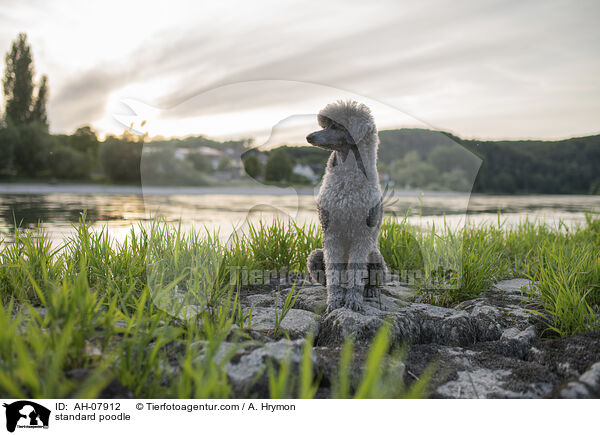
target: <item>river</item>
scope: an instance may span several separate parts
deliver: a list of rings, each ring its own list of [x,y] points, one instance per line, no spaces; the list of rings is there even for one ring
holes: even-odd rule
[[[185,188],[141,188],[124,186],[25,184],[1,184],[0,189],[0,238],[9,241],[13,238],[15,223],[22,228],[33,230],[42,225],[55,243],[63,241],[73,233],[73,226],[84,214],[94,229],[106,228],[115,239],[122,240],[133,226],[144,225],[157,216],[171,223],[181,223],[184,229],[197,228],[219,233],[220,238],[227,238],[234,228],[243,228],[245,221],[271,220],[276,216],[284,219],[291,218],[299,223],[316,222],[315,204],[316,188],[301,189],[260,186]],[[386,196],[386,216],[407,217],[410,223],[426,227],[433,223],[439,226],[445,223],[453,227],[468,224],[498,223],[498,210],[502,225],[513,225],[525,219],[556,225],[561,221],[568,226],[580,225],[585,221],[585,211],[600,211],[600,197],[581,195],[492,195],[405,191],[398,191]]]

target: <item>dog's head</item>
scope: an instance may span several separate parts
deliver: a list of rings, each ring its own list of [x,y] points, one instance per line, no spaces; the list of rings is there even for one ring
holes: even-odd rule
[[[319,124],[323,129],[309,134],[305,139],[311,144],[329,150],[347,152],[358,147],[361,152],[367,152],[369,147],[375,148],[377,131],[374,120],[368,107],[353,101],[337,101],[339,102],[328,104],[318,115],[318,120]]]

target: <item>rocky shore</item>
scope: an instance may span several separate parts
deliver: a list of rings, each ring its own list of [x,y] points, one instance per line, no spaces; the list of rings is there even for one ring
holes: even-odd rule
[[[238,397],[265,396],[268,392],[266,365],[280,363],[287,357],[296,368],[299,363],[305,336],[311,332],[315,337],[314,364],[322,379],[318,396],[326,397],[338,364],[339,352],[344,339],[350,335],[354,336],[356,354],[353,368],[358,375],[369,344],[383,322],[389,322],[393,344],[406,347],[406,359],[399,371],[408,385],[419,377],[433,363],[436,369],[429,386],[429,398],[600,398],[600,335],[596,333],[560,338],[542,338],[545,328],[541,317],[531,309],[535,304],[526,289],[531,283],[523,278],[497,282],[482,297],[463,302],[450,309],[421,303],[411,303],[414,292],[396,282],[387,283],[378,297],[367,301],[364,311],[359,313],[342,308],[324,315],[326,290],[317,284],[297,288],[297,300],[280,325],[289,338],[274,339],[275,311],[279,310],[289,290],[253,290],[243,296],[242,303],[246,309],[253,308],[252,327],[247,331],[255,341],[256,345],[244,347],[226,364],[228,377]],[[223,351],[234,344],[225,344]]]

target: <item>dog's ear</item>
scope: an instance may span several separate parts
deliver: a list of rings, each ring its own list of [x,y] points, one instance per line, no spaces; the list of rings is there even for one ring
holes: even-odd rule
[[[366,137],[375,133],[376,129],[370,119],[365,119],[362,117],[352,117],[349,121],[348,130],[353,139],[354,143],[357,144],[361,141]]]
[[[330,118],[324,115],[320,114],[318,114],[317,118],[319,126],[324,129],[328,128],[333,122]]]

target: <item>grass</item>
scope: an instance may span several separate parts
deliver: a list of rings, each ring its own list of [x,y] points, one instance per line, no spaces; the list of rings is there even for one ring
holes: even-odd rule
[[[244,329],[252,324],[252,310],[242,308],[239,301],[243,284],[238,271],[251,269],[305,272],[307,255],[321,243],[318,226],[299,226],[291,222],[260,223],[222,243],[215,233],[182,232],[180,227],[155,222],[149,229],[138,228],[119,244],[104,230],[93,233],[83,217],[71,239],[54,248],[42,229],[34,233],[17,231],[12,242],[0,242],[0,395],[15,397],[95,397],[115,378],[137,397],[231,397],[233,393],[226,376],[225,365],[237,349],[252,343]],[[411,284],[419,288],[419,300],[446,306],[481,295],[494,280],[523,276],[537,282],[533,292],[539,299],[538,312],[545,319],[549,333],[563,336],[600,329],[598,318],[600,310],[600,217],[590,213],[584,226],[571,228],[526,221],[515,227],[505,227],[500,218],[495,226],[469,226],[457,232],[446,226],[424,230],[410,226],[406,219],[384,221],[379,246],[391,270],[414,272]],[[341,350],[336,382],[331,387],[331,397],[412,397],[425,395],[426,376],[408,388],[401,381],[401,356],[392,348],[384,328],[373,342],[358,383],[352,375],[353,343],[347,342]],[[308,338],[298,373],[292,372],[289,361],[267,369],[271,397],[315,397],[320,380],[312,365],[312,340]],[[296,294],[289,292],[281,310],[276,310],[276,335],[282,336],[281,322],[294,303]],[[236,344],[224,356],[221,350],[224,341]],[[74,374],[85,372],[83,380]]]

